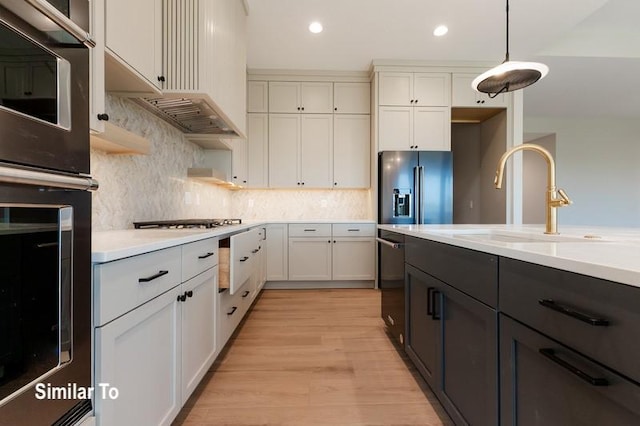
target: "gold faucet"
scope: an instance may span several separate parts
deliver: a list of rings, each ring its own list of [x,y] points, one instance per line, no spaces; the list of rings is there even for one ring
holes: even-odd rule
[[[496,189],[500,189],[502,186],[505,164],[509,157],[515,152],[523,150],[530,150],[538,153],[543,156],[547,163],[547,188],[545,201],[546,213],[546,223],[545,234],[558,234],[557,227],[557,208],[566,206],[573,203],[562,189],[556,189],[555,168],[555,163],[551,153],[541,146],[534,144],[521,144],[510,149],[504,153],[499,161],[494,181]]]

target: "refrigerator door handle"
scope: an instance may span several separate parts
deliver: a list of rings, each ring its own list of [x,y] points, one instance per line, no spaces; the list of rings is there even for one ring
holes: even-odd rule
[[[416,217],[415,224],[424,224],[423,212],[424,206],[423,207],[424,193],[424,166],[418,166],[414,168],[414,181],[415,195]]]
[[[420,202],[420,193],[419,170],[419,166],[415,166],[413,169],[413,178],[414,182],[413,186],[414,194],[414,215],[413,224],[420,224],[421,219],[420,210],[421,205]]]

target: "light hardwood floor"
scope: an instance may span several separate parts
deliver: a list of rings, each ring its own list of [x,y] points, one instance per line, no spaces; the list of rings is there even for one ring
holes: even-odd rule
[[[173,425],[332,425],[417,425],[424,426],[452,424],[431,392],[407,359],[398,353],[386,334],[380,315],[380,291],[368,289],[329,289],[325,290],[264,290],[246,319],[180,413]]]

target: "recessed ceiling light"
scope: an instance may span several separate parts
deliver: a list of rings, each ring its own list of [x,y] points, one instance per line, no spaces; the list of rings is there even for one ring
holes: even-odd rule
[[[441,25],[437,27],[436,27],[433,32],[434,36],[438,36],[439,37],[444,35],[447,34],[448,30],[448,27],[445,25]]]
[[[323,27],[321,23],[316,21],[317,22],[312,22],[309,26],[309,31],[316,34],[321,32],[323,31]]]

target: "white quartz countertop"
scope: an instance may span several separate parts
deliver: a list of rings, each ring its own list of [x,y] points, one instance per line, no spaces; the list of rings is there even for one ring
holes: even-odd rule
[[[375,224],[375,221],[357,220],[297,220],[279,221],[271,220],[267,221],[247,221],[240,225],[234,225],[211,229],[137,229],[106,231],[92,232],[92,263],[103,263],[175,246],[197,241],[208,238],[224,236],[243,231],[254,227],[268,224],[307,223],[368,223]]]
[[[640,228],[578,227],[562,226],[558,236],[544,235],[544,226],[528,225],[378,225],[379,229],[392,231],[407,235],[480,251],[586,275],[635,286],[640,288]]]

